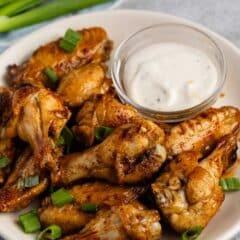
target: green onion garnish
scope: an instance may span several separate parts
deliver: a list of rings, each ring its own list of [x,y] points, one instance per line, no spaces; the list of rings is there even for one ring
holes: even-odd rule
[[[49,78],[47,79],[51,80],[51,82],[56,83],[59,79],[59,78],[53,70],[49,67],[45,68],[43,72],[44,72],[44,74]]]
[[[63,39],[60,42],[60,48],[62,48],[64,50],[68,52],[73,52],[79,42],[81,38],[81,34],[78,32],[71,29],[68,29],[65,34]]]
[[[109,135],[113,132],[114,128],[107,127],[101,126],[103,127],[99,127],[95,129],[95,139],[100,142],[101,141],[102,141]]]
[[[19,221],[21,224],[23,228],[24,232],[29,233],[33,233],[39,230],[40,230],[41,226],[39,219],[37,215],[36,210],[31,210],[31,211],[20,215],[19,217]]]
[[[73,202],[74,198],[72,196],[66,189],[62,188],[52,193],[51,196],[52,202],[55,206],[60,207],[68,203],[69,203]]]
[[[53,224],[46,228],[37,236],[37,240],[47,240],[47,239],[51,240],[55,240],[60,238],[62,234],[61,228],[57,225]]]
[[[10,163],[10,159],[7,157],[3,155],[0,155],[0,168],[4,168],[5,167]]]
[[[20,188],[30,188],[39,184],[39,176],[37,175],[33,176],[31,176],[23,178],[18,179],[17,183],[17,187]]]
[[[67,148],[66,149],[67,153],[69,153],[70,149],[74,139],[73,133],[71,131],[68,127],[64,127],[61,133],[59,138],[56,142],[56,145],[59,146],[63,145],[65,144]]]
[[[182,234],[181,239],[184,240],[193,240],[197,239],[197,238],[201,233],[203,228],[199,226],[195,227],[189,229]]]
[[[238,178],[233,177],[231,178],[221,179],[219,185],[220,183],[220,185],[224,191],[233,191],[240,190],[240,179]]]
[[[90,203],[86,203],[82,205],[81,208],[82,211],[87,212],[93,213],[97,212],[98,208],[97,210],[97,205],[95,204]]]

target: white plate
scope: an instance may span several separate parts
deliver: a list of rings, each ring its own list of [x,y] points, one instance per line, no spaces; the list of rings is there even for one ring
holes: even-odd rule
[[[199,28],[212,36],[219,44],[222,47],[228,63],[228,78],[223,90],[225,97],[218,100],[216,105],[232,105],[240,107],[240,55],[240,51],[232,44],[220,36],[203,27],[188,21],[175,17],[156,12],[152,12],[128,10],[115,10],[81,15],[63,19],[47,26],[23,38],[5,52],[0,57],[0,83],[3,84],[3,77],[6,71],[6,67],[10,64],[23,62],[33,51],[41,45],[59,37],[63,35],[66,29],[70,27],[78,29],[91,26],[101,26],[105,28],[109,34],[110,38],[114,40],[115,47],[125,38],[130,34],[149,25],[165,22],[179,22],[191,25]],[[239,192],[227,193],[226,198],[220,210],[204,230],[199,239],[206,240],[228,240],[236,234],[240,229],[240,190]],[[12,214],[0,214],[0,235],[12,240],[27,240],[34,239],[33,235],[25,235],[16,224],[16,220],[19,213]],[[164,238],[167,240],[175,239],[172,235]],[[237,173],[240,177],[240,172]]]

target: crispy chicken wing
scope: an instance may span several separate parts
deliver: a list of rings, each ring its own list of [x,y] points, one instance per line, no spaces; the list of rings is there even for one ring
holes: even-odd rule
[[[153,123],[143,119],[141,122],[123,125],[115,129],[112,134],[105,139],[102,143],[83,152],[70,154],[65,156],[60,159],[60,170],[55,182],[60,183],[67,184],[79,179],[93,177],[106,179],[113,182],[124,183],[137,183],[150,178],[153,174],[157,172],[166,158],[166,152],[163,146],[164,136],[163,130]]]
[[[70,232],[68,231],[78,230],[87,224],[88,221],[96,216],[93,214],[89,214],[85,212],[81,211],[81,206],[86,203],[92,203],[97,205],[99,209],[106,207],[116,206],[126,204],[131,202],[138,198],[146,189],[143,187],[129,187],[115,186],[103,183],[99,183],[89,183],[81,185],[77,185],[69,189],[70,194],[74,197],[74,203],[72,204],[65,205],[61,207],[56,207],[52,205],[50,198],[47,198],[43,200],[41,208],[39,210],[39,216],[42,224],[46,226],[53,224],[59,225],[64,232]]]
[[[61,95],[65,102],[71,107],[78,107],[82,105],[84,101],[97,94],[104,94],[110,87],[112,83],[111,80],[105,77],[105,71],[104,66],[99,64],[93,63],[92,64],[88,64],[81,67],[73,70],[68,74],[63,77],[57,89],[57,93]]]
[[[15,85],[30,84],[35,86],[40,87],[48,86],[48,80],[43,71],[47,66],[54,70],[58,77],[62,78],[61,77],[76,68],[87,63],[92,62],[98,63],[104,61],[108,59],[112,48],[112,42],[108,38],[106,33],[103,28],[97,27],[91,27],[93,28],[84,29],[79,31],[81,35],[81,39],[75,50],[71,54],[65,51],[59,47],[60,41],[61,39],[47,44],[41,47],[35,51],[30,59],[26,62],[19,66],[14,65],[9,67],[8,74],[8,80],[11,85]]]
[[[121,103],[115,98],[113,94],[108,93],[103,95],[98,96],[94,99],[85,102],[83,106],[78,113],[76,119],[76,125],[72,128],[75,135],[80,142],[86,146],[91,146],[94,142],[94,132],[97,127],[104,126],[116,128],[117,127],[127,123],[133,122],[134,119],[139,117],[139,116],[136,110],[130,106]]]
[[[2,124],[0,131],[0,139],[12,138],[18,135],[23,140],[27,142],[31,145],[35,157],[43,169],[45,166],[52,169],[56,168],[55,161],[52,156],[55,146],[55,142],[58,138],[63,128],[70,117],[70,113],[66,107],[63,104],[60,98],[54,93],[45,89],[40,89],[29,86],[25,86],[16,90],[13,95],[11,101],[10,116],[7,121]],[[9,111],[9,109],[5,109],[5,111]]]
[[[240,112],[238,109],[231,107],[223,107],[218,109],[211,108],[202,113],[196,117],[192,119],[187,120],[177,125],[171,129],[170,134],[166,136],[166,146],[168,150],[168,155],[176,155],[182,152],[187,151],[193,151],[208,152],[216,143],[222,136],[232,133],[236,128],[239,128],[240,124]]]
[[[218,210],[224,199],[224,193],[219,185],[219,181],[224,171],[232,162],[232,155],[235,154],[237,146],[236,135],[227,135],[222,138],[213,152],[207,157],[199,162],[198,161],[201,154],[196,152],[186,152],[182,153],[169,163],[167,170],[152,184],[152,189],[155,196],[156,202],[160,210],[171,226],[178,232],[183,232],[192,227],[200,226],[205,227]]]
[[[13,171],[9,177],[6,183],[2,189],[0,189],[0,212],[7,212],[14,211],[18,210],[27,206],[38,196],[45,191],[48,185],[48,180],[41,173],[38,166],[35,161],[32,154],[32,150],[28,147],[21,155],[17,161],[16,165]],[[25,188],[19,185],[19,181],[27,177],[35,176],[37,175],[40,179],[39,183],[35,186],[29,188]]]
[[[80,233],[65,237],[63,240],[124,240],[134,239],[137,240],[159,240],[161,237],[161,226],[159,222],[160,218],[159,213],[155,210],[149,210],[147,209],[139,203],[135,202],[135,203],[114,207],[108,210],[100,210],[95,218],[90,221]]]

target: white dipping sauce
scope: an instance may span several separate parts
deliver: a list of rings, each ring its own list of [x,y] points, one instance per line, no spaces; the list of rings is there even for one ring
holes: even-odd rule
[[[128,58],[123,71],[124,86],[128,97],[140,105],[155,110],[167,111],[182,110],[199,104],[211,95],[215,89],[217,82],[217,70],[210,58],[205,53],[198,49],[189,46],[171,42],[152,44],[144,48],[139,51],[134,53]]]

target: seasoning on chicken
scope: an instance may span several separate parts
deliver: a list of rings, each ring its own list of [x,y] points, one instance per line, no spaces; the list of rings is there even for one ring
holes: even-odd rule
[[[64,76],[61,81],[57,89],[57,93],[62,96],[63,100],[71,107],[78,107],[82,105],[84,101],[97,94],[103,94],[109,89],[112,84],[111,80],[105,77],[105,70],[103,65],[92,63],[73,70],[69,73]]]
[[[168,150],[169,155],[176,155],[182,152],[187,151],[193,151],[208,152],[216,143],[219,139],[225,135],[232,133],[236,128],[239,128],[240,124],[240,112],[237,108],[231,107],[224,107],[217,109],[211,108],[202,113],[196,117],[192,119],[187,120],[177,125],[171,129],[170,134],[166,138],[166,146]]]
[[[60,166],[59,173],[54,183],[59,183],[68,184],[76,180],[87,178],[100,178],[108,180],[112,182],[125,183],[138,183],[150,178],[157,172],[165,160],[166,158],[166,151],[163,145],[164,137],[164,131],[151,121],[143,120],[141,122],[123,125],[115,129],[112,134],[105,139],[102,143],[83,152],[63,156],[59,162]]]
[[[83,144],[88,147],[94,144],[94,133],[96,128],[103,126],[111,127],[115,128],[127,123],[133,122],[139,115],[135,109],[128,105],[123,104],[118,101],[112,93],[106,93],[108,94],[101,95],[91,100],[85,102],[83,106],[78,113],[76,119],[76,125],[72,128],[75,135],[79,141]]]
[[[0,189],[0,212],[6,212],[15,211],[26,207],[37,197],[47,189],[48,183],[48,179],[43,175],[42,175],[36,162],[33,156],[30,148],[26,148],[20,156],[16,163],[15,167],[8,179],[3,188]],[[39,183],[31,187],[20,186],[20,181],[33,176],[39,176]]]
[[[223,173],[229,166],[232,162],[232,155],[236,153],[237,146],[236,135],[227,135],[220,140],[215,150],[207,157],[199,162],[198,161],[201,154],[196,152],[186,152],[182,153],[169,163],[168,169],[152,184],[152,188],[158,207],[163,215],[174,230],[178,232],[183,232],[190,228],[198,226],[205,227],[207,224],[216,213],[220,207],[224,199],[224,193],[219,185],[219,181]]]
[[[31,58],[20,66],[13,65],[9,66],[8,73],[8,81],[11,86],[19,86],[25,84],[30,84],[34,86],[41,87],[45,87],[49,85],[48,81],[49,81],[43,72],[45,68],[49,67],[54,71],[59,78],[68,73],[74,69],[78,67],[91,62],[98,63],[103,62],[109,58],[110,52],[112,48],[112,42],[108,39],[107,34],[103,28],[97,27],[91,27],[93,28],[84,29],[78,32],[81,34],[81,39],[76,48],[72,53],[68,53],[59,47],[61,39],[47,44],[41,47],[34,52]]]
[[[51,169],[56,169],[56,160],[51,156],[55,148],[55,143],[59,137],[62,129],[70,117],[70,113],[66,107],[63,104],[59,96],[47,89],[40,89],[30,86],[26,86],[18,89],[14,92],[11,101],[11,114],[7,121],[4,122],[0,130],[0,139],[12,138],[18,135],[23,140],[29,143],[32,147],[34,156],[42,168],[47,167]],[[5,111],[10,111],[6,107]]]
[[[74,203],[65,205],[61,207],[56,207],[51,203],[51,199],[48,197],[43,200],[41,208],[39,210],[39,216],[42,224],[46,226],[53,224],[59,225],[64,232],[71,232],[75,230],[79,230],[87,224],[91,219],[95,217],[95,214],[90,214],[85,212],[81,210],[81,206],[87,203],[96,204],[99,210],[100,209],[107,207],[123,205],[130,203],[137,199],[145,190],[145,187],[127,187],[110,185],[105,183],[95,182],[97,183],[89,183],[81,185],[76,185],[67,191],[74,197]]]
[[[145,208],[144,206],[137,202],[133,203],[115,207],[108,210],[100,210],[95,218],[90,221],[79,234],[76,234],[65,237],[63,240],[110,240],[127,240],[131,239],[136,240],[157,240],[161,239],[161,235],[162,231],[160,223],[160,216],[156,210],[150,210]]]

